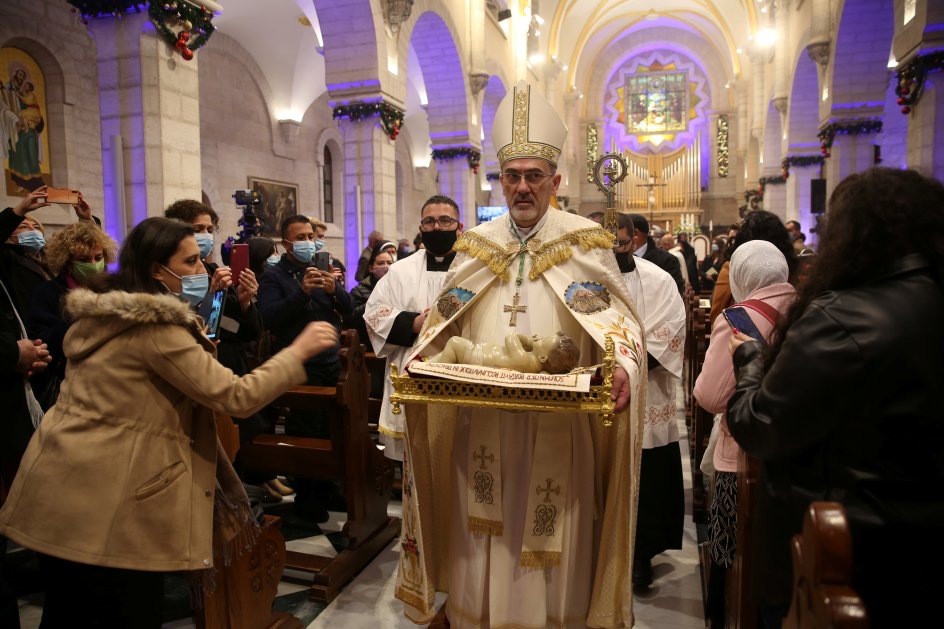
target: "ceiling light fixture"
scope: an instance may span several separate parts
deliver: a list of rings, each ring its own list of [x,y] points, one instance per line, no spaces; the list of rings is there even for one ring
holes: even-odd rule
[[[503,9],[498,11],[498,21],[500,22],[512,18],[512,11],[509,9]]]

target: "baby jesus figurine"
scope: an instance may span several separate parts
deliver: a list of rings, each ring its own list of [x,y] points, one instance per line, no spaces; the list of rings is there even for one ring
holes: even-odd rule
[[[503,346],[488,342],[476,343],[459,336],[451,336],[442,352],[430,358],[431,362],[477,365],[510,369],[526,373],[538,373],[543,371],[552,374],[567,373],[577,366],[579,358],[579,351],[573,340],[562,332],[540,338],[536,336],[530,337],[512,333],[507,335]]]

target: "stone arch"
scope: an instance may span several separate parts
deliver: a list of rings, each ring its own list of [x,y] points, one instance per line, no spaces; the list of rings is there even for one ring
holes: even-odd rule
[[[894,0],[846,0],[841,12],[830,67],[830,100],[834,106],[861,106],[880,107],[885,99],[888,72],[887,62],[894,32]]]
[[[820,99],[820,94],[816,64],[804,51],[799,54],[795,68],[789,101],[787,132],[789,145],[787,149],[789,153],[800,152],[818,152],[819,148],[818,134],[818,110]]]
[[[426,109],[429,122],[431,140],[438,145],[461,144],[479,145],[478,138],[473,138],[470,133],[471,125],[468,104],[472,102],[464,60],[467,56],[462,49],[461,42],[451,16],[436,5],[439,12],[432,9],[418,12],[416,6],[410,20],[401,27],[400,60],[406,60],[409,45],[413,47],[422,70],[428,102]]]
[[[66,185],[77,180],[72,176],[79,164],[69,159],[70,136],[74,130],[73,125],[78,123],[74,109],[86,95],[87,90],[83,88],[82,79],[86,74],[80,71],[79,63],[95,64],[95,43],[90,38],[83,47],[84,59],[67,50],[65,44],[44,31],[39,23],[12,16],[0,22],[0,47],[10,46],[24,51],[34,59],[44,74],[46,86],[47,121],[50,161],[50,175],[54,185]],[[87,99],[94,102],[86,108],[95,112],[94,122],[98,125],[99,106],[97,90],[93,90]],[[101,151],[99,147],[85,147],[81,152],[91,149],[93,154],[100,160]],[[96,132],[100,143],[100,133]],[[101,185],[101,179],[96,184]],[[97,195],[90,195],[94,199]]]
[[[332,199],[334,211],[333,222],[328,222],[325,216],[324,195],[324,176],[322,171],[319,177],[319,205],[321,218],[337,233],[343,233],[343,213],[344,198],[343,191],[344,165],[343,139],[337,126],[328,126],[321,131],[315,143],[315,165],[320,169],[324,168],[324,153],[326,149],[331,152],[332,162],[332,169],[331,173],[333,182]]]
[[[364,90],[374,93],[381,88],[381,77],[386,75],[385,51],[378,41],[377,34],[386,32],[384,21],[378,0],[312,0],[317,14],[324,45],[325,67],[325,76],[328,89],[332,96],[353,95]]]
[[[213,38],[213,45],[205,47],[200,53],[204,58],[209,56],[211,65],[213,57],[219,55],[237,63],[244,67],[263,102],[268,115],[269,123],[268,128],[270,145],[275,149],[275,140],[278,136],[277,122],[275,114],[272,108],[273,96],[271,88],[263,72],[253,57],[238,41],[224,33],[216,32]],[[202,72],[204,64],[201,63],[200,69]],[[199,83],[203,85],[204,81]]]

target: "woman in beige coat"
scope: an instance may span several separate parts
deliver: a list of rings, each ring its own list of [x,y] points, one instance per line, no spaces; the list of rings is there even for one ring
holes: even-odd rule
[[[192,228],[178,221],[151,217],[132,229],[119,256],[119,271],[97,290],[76,289],[67,297],[65,311],[72,324],[63,342],[68,365],[57,404],[48,412],[29,445],[0,518],[0,534],[39,553],[46,590],[43,627],[75,626],[156,627],[161,625],[162,571],[207,571],[251,542],[253,523],[245,494],[226,457],[218,455],[214,411],[243,417],[256,412],[291,386],[305,382],[304,361],[338,343],[337,333],[330,324],[312,323],[290,346],[241,379],[214,359],[215,346],[203,335],[202,323],[181,297],[198,292],[204,274]]]

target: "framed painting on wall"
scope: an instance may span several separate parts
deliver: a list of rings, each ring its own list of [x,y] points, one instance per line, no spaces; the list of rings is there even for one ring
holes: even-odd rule
[[[14,196],[25,196],[31,191],[51,182],[50,169],[45,77],[37,62],[27,53],[15,47],[1,47],[0,52],[0,159],[3,163],[6,194]]]
[[[280,237],[279,228],[283,220],[290,216],[298,214],[298,184],[275,181],[251,176],[248,180],[249,188],[259,193],[260,202],[257,212],[262,224],[262,235],[270,237]]]

